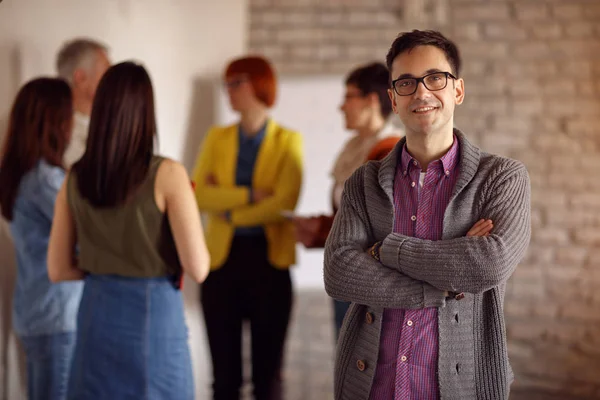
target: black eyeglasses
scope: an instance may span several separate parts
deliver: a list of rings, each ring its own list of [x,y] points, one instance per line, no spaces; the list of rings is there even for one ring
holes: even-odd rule
[[[457,79],[455,76],[448,72],[435,72],[423,76],[419,78],[400,78],[392,81],[392,86],[397,94],[401,96],[408,96],[414,94],[417,90],[420,81],[426,88],[431,91],[438,91],[443,89],[447,86],[448,78],[449,77],[455,80]]]

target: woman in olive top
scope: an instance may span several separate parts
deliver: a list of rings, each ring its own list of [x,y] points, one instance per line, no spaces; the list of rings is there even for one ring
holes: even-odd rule
[[[295,241],[293,224],[282,217],[281,211],[295,209],[300,192],[302,173],[302,142],[299,134],[281,126],[268,116],[268,109],[275,103],[276,81],[273,69],[265,59],[258,57],[245,57],[229,63],[224,76],[231,105],[241,118],[235,125],[211,128],[205,138],[194,175],[197,202],[200,209],[208,215],[207,242],[211,257],[211,272],[201,289],[201,298],[213,364],[214,380],[213,387],[215,399],[238,399],[242,380],[241,344],[242,320],[249,320],[252,332],[252,368],[255,399],[281,399],[281,370],[283,348],[292,305],[292,286],[288,267],[295,263]]]
[[[149,76],[142,66],[127,62],[112,66],[101,80],[93,103],[87,147],[82,158],[73,166],[58,194],[48,253],[49,276],[54,282],[86,279],[78,316],[77,340],[69,385],[68,399],[113,399],[136,398],[174,400],[194,399],[193,381],[182,297],[176,281],[182,270],[201,283],[208,273],[209,257],[205,244],[199,215],[185,169],[178,162],[152,155],[156,131],[153,90]]]

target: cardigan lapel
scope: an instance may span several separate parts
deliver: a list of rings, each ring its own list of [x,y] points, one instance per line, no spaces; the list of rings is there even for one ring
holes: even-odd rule
[[[459,169],[459,176],[457,181],[453,190],[452,198],[456,197],[472,179],[477,171],[480,160],[480,149],[469,142],[464,134],[458,129],[454,127],[454,133],[459,141],[460,149],[460,155],[458,167]],[[403,137],[396,145],[390,153],[382,160],[378,176],[379,183],[393,204],[394,179],[399,158],[403,147],[406,142],[406,137]]]

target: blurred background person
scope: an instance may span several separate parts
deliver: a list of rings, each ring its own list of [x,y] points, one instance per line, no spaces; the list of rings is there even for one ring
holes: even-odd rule
[[[300,134],[283,127],[269,117],[269,109],[275,103],[277,84],[275,73],[270,63],[262,57],[244,57],[233,61],[226,68],[224,77],[231,106],[239,115],[240,121],[230,126],[213,127],[207,134],[197,161],[194,177],[198,206],[208,217],[207,240],[212,259],[211,272],[201,289],[201,298],[212,359],[214,380],[213,387],[215,400],[239,399],[242,382],[242,321],[249,320],[251,329],[252,365],[252,377],[255,398],[259,400],[282,399],[281,371],[284,346],[292,304],[292,286],[289,268],[295,261],[295,240],[293,224],[281,215],[283,210],[293,210],[297,204],[302,181],[302,138]]]
[[[78,333],[69,387],[68,399],[148,398],[171,400],[194,398],[194,385],[182,296],[177,279],[182,269],[198,282],[202,282],[208,273],[209,259],[198,211],[188,175],[183,166],[177,162],[153,155],[156,130],[153,88],[145,67],[129,62],[112,66],[101,80],[92,110],[89,137],[84,155],[72,168],[58,194],[48,253],[49,276],[54,282],[86,279],[78,317]]]
[[[95,40],[83,38],[76,38],[65,43],[58,53],[56,61],[56,68],[59,76],[68,82],[72,90],[74,107],[74,120],[71,141],[64,157],[65,167],[70,168],[73,163],[80,159],[85,150],[93,99],[99,82],[104,73],[110,66],[107,46]]]
[[[344,146],[335,161],[331,175],[334,181],[332,192],[332,202],[333,214],[310,217],[293,217],[296,230],[297,240],[308,248],[323,248],[332,225],[335,213],[340,205],[341,197],[345,181],[350,177],[355,170],[368,160],[378,160],[384,158],[393,148],[400,138],[402,133],[388,119],[391,113],[392,108],[387,91],[389,87],[389,73],[387,68],[384,64],[376,62],[359,67],[349,73],[345,81],[346,89],[344,100],[340,108],[344,116],[346,130],[352,131],[353,135]],[[335,338],[337,338],[346,312],[350,303],[333,300],[334,304]]]
[[[53,284],[49,280],[47,266],[47,253],[56,197],[65,177],[63,156],[71,134],[73,109],[72,96],[68,84],[61,79],[49,78],[37,78],[25,84],[18,93],[11,112],[0,164],[0,204],[3,217],[9,222],[16,255],[17,273],[13,305],[13,327],[24,348],[26,360],[28,399],[57,400],[65,398],[68,378],[75,341],[76,319],[82,288],[81,282]]]

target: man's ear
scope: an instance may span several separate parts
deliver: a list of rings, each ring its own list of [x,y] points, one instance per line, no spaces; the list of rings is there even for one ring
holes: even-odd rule
[[[387,92],[390,99],[390,101],[392,105],[393,112],[397,114],[397,107],[395,99],[394,91],[392,89],[388,89]]]
[[[87,79],[87,75],[85,71],[81,68],[77,68],[73,73],[73,85],[76,86],[80,86]]]
[[[455,104],[459,105],[464,101],[465,91],[464,84],[464,80],[461,78],[457,80],[456,79],[454,87],[455,93]]]

